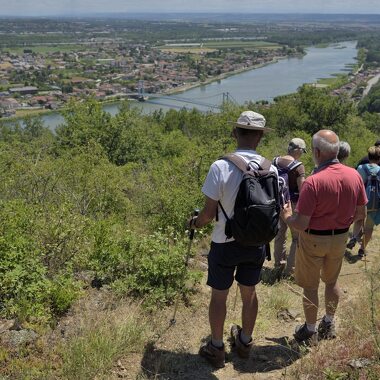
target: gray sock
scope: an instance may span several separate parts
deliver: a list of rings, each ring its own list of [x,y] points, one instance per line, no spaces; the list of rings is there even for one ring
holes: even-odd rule
[[[222,348],[223,346],[223,340],[217,340],[213,338],[211,339],[211,343],[214,347],[218,348]]]
[[[241,342],[246,345],[252,340],[252,337],[250,336],[245,335],[242,329],[240,332],[240,337],[239,337]]]

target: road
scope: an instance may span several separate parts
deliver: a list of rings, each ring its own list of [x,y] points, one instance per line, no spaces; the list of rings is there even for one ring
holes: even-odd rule
[[[367,86],[363,92],[363,93],[362,97],[364,98],[369,92],[373,85],[374,85],[379,81],[380,77],[380,73],[376,75],[367,82]]]

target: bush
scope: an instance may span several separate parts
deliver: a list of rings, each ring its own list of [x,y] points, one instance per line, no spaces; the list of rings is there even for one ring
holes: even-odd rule
[[[66,312],[70,307],[74,301],[78,298],[81,293],[81,283],[73,280],[73,278],[70,274],[66,273],[67,274],[61,274],[55,277],[51,285],[49,297],[50,298],[51,306],[53,312],[55,316],[60,316]]]
[[[0,202],[0,249],[1,253],[0,268],[0,315],[4,317],[11,317],[18,316],[21,320],[32,316],[36,318],[47,317],[49,304],[48,298],[50,283],[46,276],[46,269],[42,262],[41,250],[33,237],[33,222],[34,216],[26,205],[21,201],[15,201],[6,203]]]
[[[160,305],[173,302],[177,293],[181,291],[185,294],[189,292],[191,288],[200,278],[199,274],[194,272],[185,270],[185,263],[187,252],[185,241],[178,239],[175,234],[168,236],[160,232],[145,236],[137,236],[128,231],[121,235],[114,232],[120,227],[107,223],[100,223],[95,227],[94,236],[95,240],[94,249],[90,257],[91,267],[100,283],[111,284],[114,290],[121,295],[126,294],[144,298],[147,305]]]

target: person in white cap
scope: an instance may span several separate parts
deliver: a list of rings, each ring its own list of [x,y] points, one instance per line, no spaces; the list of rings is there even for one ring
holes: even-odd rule
[[[227,239],[225,232],[226,219],[218,204],[219,200],[228,216],[232,217],[236,197],[243,175],[240,169],[231,162],[224,159],[219,159],[212,164],[201,191],[205,194],[205,205],[198,217],[193,217],[189,222],[190,228],[200,228],[211,222],[218,215],[212,234],[211,248],[208,257],[208,278],[207,283],[212,289],[209,310],[209,319],[211,330],[211,339],[200,348],[199,354],[211,363],[216,368],[224,367],[225,361],[225,349],[223,341],[224,324],[226,316],[226,302],[229,290],[235,278],[239,285],[242,301],[242,327],[234,324],[231,328],[231,334],[235,344],[238,355],[243,358],[248,358],[253,344],[252,335],[258,310],[258,304],[255,287],[259,283],[261,270],[265,259],[265,246],[249,247],[239,244],[233,238]],[[266,121],[262,115],[252,111],[245,111],[240,116],[234,126],[232,133],[237,142],[237,147],[235,154],[243,158],[254,166],[261,161],[262,157],[255,151],[264,133],[272,129],[265,127]],[[278,172],[272,164],[269,171]]]
[[[304,152],[306,154],[306,145],[304,140],[300,138],[293,138],[288,145],[287,155],[275,158],[274,162],[279,170],[279,174],[283,170],[287,171],[289,195],[293,211],[296,206],[301,188],[305,178],[305,167],[299,160]],[[298,240],[298,231],[290,227],[292,240],[288,256],[286,246],[288,225],[280,218],[279,225],[279,230],[274,242],[274,249],[275,267],[280,270],[279,275],[283,274],[288,276],[294,273],[295,259],[295,253]]]

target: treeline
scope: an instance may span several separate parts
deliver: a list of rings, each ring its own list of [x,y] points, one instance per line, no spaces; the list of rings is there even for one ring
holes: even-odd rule
[[[231,124],[227,122],[236,119],[244,107],[264,113],[273,132],[266,135],[258,151],[269,158],[285,153],[288,140],[295,136],[302,137],[310,144],[310,136],[320,128],[331,128],[352,146],[352,154],[347,163],[355,164],[377,138],[350,102],[342,98],[331,97],[326,91],[304,86],[295,95],[279,98],[271,107],[250,103],[242,107],[226,105],[220,113],[201,113],[197,111],[173,110],[144,115],[124,103],[117,115],[113,116],[103,111],[100,104],[93,100],[82,103],[70,103],[64,114],[65,122],[53,133],[43,127],[40,119],[26,119],[25,126],[2,124],[0,130],[0,317],[14,317],[34,323],[52,322],[69,308],[73,301],[82,294],[84,285],[108,286],[121,296],[127,295],[141,298],[148,307],[171,303],[181,288],[185,297],[200,278],[196,271],[184,272],[183,267],[187,244],[185,222],[195,206],[202,206],[203,198],[200,189],[212,161],[224,153],[234,149],[234,141],[230,138]],[[309,153],[303,160],[309,173],[314,166]]]
[[[364,48],[366,53],[365,60],[366,66],[371,67],[379,67],[380,63],[380,32],[372,32],[370,33],[366,33],[363,35],[361,35],[358,41],[358,48]]]
[[[359,103],[358,108],[361,113],[367,112],[372,113],[380,113],[380,82],[379,82],[373,86],[372,87],[367,96]],[[380,117],[378,114],[378,120],[377,122],[379,126],[377,131],[380,131]]]
[[[304,25],[304,28],[299,27],[292,30],[284,30],[277,32],[271,32],[268,36],[268,41],[275,42],[281,44],[288,45],[289,47],[306,46],[337,42],[343,41],[356,40],[359,35],[357,31],[349,28],[336,30],[331,27],[324,26],[319,28],[310,28]]]
[[[286,45],[292,48],[318,44],[357,39],[364,32],[358,28],[342,24],[337,29],[335,21],[321,23],[317,26],[312,20],[305,21],[296,19],[278,21],[269,17],[268,21],[244,19],[239,20],[221,22],[218,18],[207,20],[201,19],[188,21],[166,20],[157,21],[142,19],[96,19],[92,18],[74,19],[44,19],[43,23],[37,18],[0,19],[0,31],[2,35],[0,46],[5,49],[14,46],[24,46],[42,44],[88,42],[98,38],[98,42],[109,39],[126,43],[136,43],[141,44],[148,43],[161,45],[168,40],[195,42],[210,38],[218,39],[231,38],[268,38],[269,41]]]

